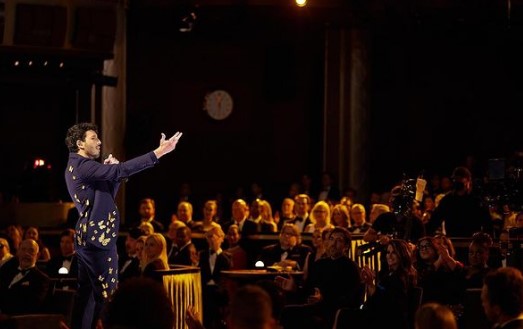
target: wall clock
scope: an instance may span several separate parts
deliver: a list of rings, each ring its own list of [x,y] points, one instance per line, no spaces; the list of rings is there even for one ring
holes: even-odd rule
[[[228,117],[232,113],[233,107],[233,99],[227,91],[223,90],[216,90],[206,94],[204,101],[204,111],[206,111],[210,117],[216,120],[222,120]]]

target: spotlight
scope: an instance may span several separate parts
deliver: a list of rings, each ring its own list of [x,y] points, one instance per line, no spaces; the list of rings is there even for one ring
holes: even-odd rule
[[[306,6],[307,2],[307,0],[295,0],[295,2],[298,7],[302,7]]]

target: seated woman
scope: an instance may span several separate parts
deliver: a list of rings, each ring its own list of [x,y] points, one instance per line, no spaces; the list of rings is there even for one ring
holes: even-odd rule
[[[367,295],[367,299],[363,307],[364,312],[363,316],[369,328],[412,328],[412,314],[410,295],[412,290],[417,284],[417,273],[412,264],[412,258],[410,248],[406,241],[398,239],[392,239],[387,246],[386,251],[386,258],[389,270],[378,273],[380,277],[376,286],[375,282],[376,276],[373,270],[366,266],[362,267],[361,276],[363,281],[366,285]]]
[[[30,238],[37,242],[39,246],[39,250],[38,261],[49,261],[51,257],[49,249],[48,249],[40,238],[39,235],[39,231],[37,227],[31,226],[26,229],[23,236],[23,240]]]
[[[261,234],[270,233],[276,233],[278,229],[277,225],[273,216],[271,204],[267,201],[262,199],[261,204],[260,215],[261,219],[260,224],[260,232]]]
[[[193,226],[193,232],[204,233],[216,227],[222,227],[215,220],[217,213],[218,209],[218,205],[216,200],[207,200],[204,205],[203,210],[203,218],[201,221],[197,221],[198,225]]]
[[[155,279],[159,279],[155,274],[157,270],[164,270],[169,269],[167,258],[166,241],[163,235],[159,233],[154,233],[146,237],[143,253],[145,267],[143,268],[142,277],[149,277]]]
[[[331,223],[330,207],[328,203],[324,201],[318,201],[313,207],[310,214],[310,218],[312,223],[308,225],[304,228],[304,233],[313,233],[316,229],[333,228],[335,227]]]
[[[327,241],[329,234],[333,229],[324,229],[322,230],[318,229],[313,232],[312,237],[312,245],[313,247],[311,252],[307,256],[305,260],[304,271],[304,280],[306,280],[309,272],[315,265],[317,261],[325,257],[327,257],[326,252],[328,241]]]
[[[346,205],[341,204],[337,204],[332,208],[331,217],[333,225],[339,227],[350,228],[351,224],[350,219],[349,210]]]
[[[443,236],[433,237],[426,237],[419,239],[416,250],[415,266],[418,272],[419,278],[419,284],[423,289],[423,302],[435,302],[447,305],[457,305],[461,303],[464,291],[463,270],[463,265],[452,257],[453,249],[449,239]]]
[[[468,249],[468,266],[464,267],[465,288],[482,288],[484,279],[487,273],[493,270],[488,264],[489,262],[490,249],[493,243],[492,239],[489,234],[482,232],[478,232],[473,235],[473,237]]]

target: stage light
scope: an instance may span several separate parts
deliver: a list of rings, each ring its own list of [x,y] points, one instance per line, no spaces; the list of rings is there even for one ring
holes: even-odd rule
[[[306,6],[307,2],[307,0],[295,0],[295,2],[298,7],[302,7]]]
[[[44,159],[40,159],[38,158],[34,160],[33,165],[33,169],[35,169],[39,167],[43,167],[45,165],[45,161]]]

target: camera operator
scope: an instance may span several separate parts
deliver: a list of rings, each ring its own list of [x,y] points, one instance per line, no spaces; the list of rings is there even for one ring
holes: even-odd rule
[[[367,231],[363,237],[364,241],[368,242],[368,246],[375,246],[376,251],[371,252],[366,254],[372,255],[386,247],[392,238],[406,240],[413,248],[419,238],[425,236],[425,229],[422,221],[412,214],[411,209],[413,202],[416,202],[413,197],[404,194],[404,186],[395,186],[391,191],[391,198],[390,202],[391,208],[391,212],[383,213],[378,216],[372,225]],[[380,258],[381,268],[385,269],[388,267],[385,256],[385,252],[382,252]],[[367,245],[364,245],[359,248],[366,248]]]
[[[440,231],[450,237],[471,237],[473,233],[480,231],[488,233],[492,235],[492,222],[488,209],[482,205],[482,199],[472,193],[472,177],[470,171],[464,167],[456,167],[452,173],[453,189],[448,194],[444,196],[439,204],[435,209],[427,226],[427,234],[433,235]],[[444,224],[444,233],[442,228]]]

